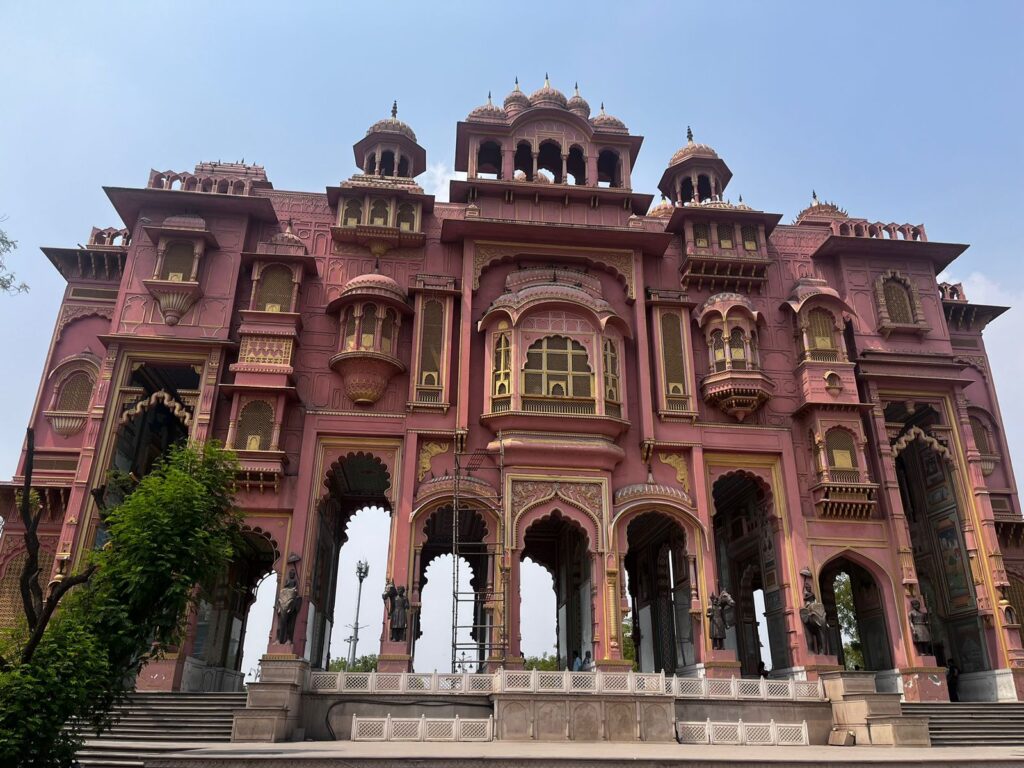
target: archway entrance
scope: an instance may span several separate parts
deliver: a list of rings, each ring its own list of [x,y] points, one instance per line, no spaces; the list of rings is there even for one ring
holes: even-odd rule
[[[771,493],[763,482],[751,475],[741,472],[732,472],[718,479],[713,486],[714,510],[714,542],[719,592],[728,591],[735,601],[731,625],[727,631],[725,647],[736,651],[744,675],[756,676],[763,660],[767,669],[779,670],[790,667],[783,599],[778,573],[782,566]],[[762,653],[762,620],[767,625],[768,653]]]
[[[627,526],[627,551],[625,562],[631,606],[633,633],[637,656],[637,669],[644,672],[662,671],[671,675],[694,660],[692,623],[689,616],[690,586],[685,533],[675,521],[662,513],[648,512],[635,517]]]
[[[181,686],[183,691],[241,691],[245,673],[242,664],[248,619],[260,582],[273,570],[277,554],[269,538],[252,532],[244,532],[239,551],[227,570],[212,588],[202,594],[197,608],[191,650],[185,661]]]
[[[331,635],[335,621],[334,612],[337,595],[339,557],[342,546],[348,539],[348,524],[354,514],[368,507],[380,508],[390,514],[391,506],[385,494],[390,485],[391,479],[386,467],[379,459],[371,454],[360,452],[349,454],[332,465],[324,482],[329,492],[321,501],[318,510],[316,547],[313,564],[308,624],[311,628],[307,650],[311,665],[317,669],[326,669],[330,660]]]
[[[984,633],[979,616],[963,531],[963,520],[957,501],[955,482],[946,459],[940,450],[919,437],[903,445],[896,462],[899,485],[909,527],[919,586],[931,624],[933,654],[940,666],[952,659],[963,673],[981,672],[991,669]]]
[[[878,584],[868,570],[844,556],[830,562],[822,569],[819,579],[819,594],[824,605],[831,634],[830,647],[838,657],[839,663],[847,669],[860,669],[872,671],[891,670],[893,666],[890,638],[886,623],[883,596]]]
[[[521,559],[528,558],[545,568],[551,575],[554,585],[556,600],[556,624],[557,640],[556,653],[560,669],[568,668],[577,652],[582,659],[588,651],[593,655],[593,621],[591,560],[587,535],[581,526],[555,510],[549,515],[533,522],[525,531],[525,543]]]

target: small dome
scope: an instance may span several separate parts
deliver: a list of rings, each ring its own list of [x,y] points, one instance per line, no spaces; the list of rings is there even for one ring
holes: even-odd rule
[[[415,134],[411,127],[405,123],[397,119],[397,100],[392,105],[391,117],[375,122],[367,131],[367,135],[371,135],[375,133],[395,133],[403,135],[415,142],[416,138]]]
[[[496,120],[505,122],[507,119],[507,113],[504,109],[493,104],[491,94],[489,91],[488,96],[487,103],[472,110],[468,115],[467,120],[480,121],[492,121]]]
[[[577,83],[574,90],[574,95],[568,99],[567,105],[569,110],[585,119],[589,118],[591,110],[589,103],[581,97]]]
[[[604,105],[602,102],[599,114],[590,120],[591,124],[596,128],[606,131],[627,131],[627,127],[622,121],[615,117],[606,113]]]
[[[508,115],[513,115],[530,107],[530,100],[520,89],[518,78],[516,78],[514,88],[505,98],[503,105]]]
[[[691,157],[701,157],[713,159],[718,159],[719,157],[715,150],[708,145],[694,142],[692,130],[688,127],[687,132],[687,144],[675,152],[672,157],[669,164],[671,166]]]
[[[402,305],[407,304],[407,295],[395,280],[377,271],[371,273],[358,275],[347,282],[342,291],[339,298],[345,298],[355,295],[371,295],[380,297]]]
[[[529,99],[530,105],[534,107],[556,107],[564,109],[568,108],[567,100],[564,94],[551,86],[548,77],[546,73],[543,87],[534,92]]]
[[[813,221],[826,222],[836,220],[848,220],[849,216],[846,210],[842,209],[834,203],[819,200],[815,191],[812,191],[812,197],[811,204],[799,213],[796,218],[797,223],[804,221]]]
[[[663,196],[662,197],[660,203],[653,206],[647,214],[649,217],[662,218],[667,218],[671,217],[676,207]]]

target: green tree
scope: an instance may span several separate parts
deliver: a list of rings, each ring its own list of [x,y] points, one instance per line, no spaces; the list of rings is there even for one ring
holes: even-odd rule
[[[335,659],[329,663],[328,671],[335,672],[341,672],[345,671],[354,672],[370,672],[377,671],[378,667],[378,656],[375,654],[368,654],[356,658],[354,663],[350,669],[348,666],[347,659]]]
[[[25,292],[29,289],[26,284],[18,282],[15,274],[10,271],[7,266],[7,257],[16,249],[17,243],[8,236],[5,231],[0,230],[0,292],[9,293],[18,293]]]
[[[834,584],[835,599],[843,646],[844,663],[847,669],[864,668],[864,660],[861,642],[859,634],[852,589],[852,583],[848,573],[841,572],[835,577]]]
[[[69,765],[85,734],[108,726],[112,709],[134,686],[134,679],[143,665],[180,640],[187,610],[197,597],[197,585],[212,584],[229,563],[239,543],[240,518],[233,507],[232,489],[237,467],[233,455],[215,444],[172,447],[121,502],[102,514],[109,537],[106,546],[90,554],[87,566],[77,575],[85,585],[66,594],[59,611],[51,609],[40,632],[39,613],[30,593],[25,600],[26,622],[0,640],[0,765],[53,767]],[[38,567],[30,580],[38,587]]]
[[[552,655],[545,651],[539,656],[526,656],[524,659],[524,668],[528,670],[553,671],[557,671],[559,667],[557,655]]]
[[[621,647],[623,659],[632,661],[634,671],[636,670],[637,662],[635,643],[633,635],[633,628],[631,616],[627,616],[623,619],[622,626],[622,640]]]

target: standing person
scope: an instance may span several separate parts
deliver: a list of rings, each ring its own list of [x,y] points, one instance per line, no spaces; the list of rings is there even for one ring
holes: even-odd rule
[[[585,672],[592,672],[595,668],[595,664],[592,657],[591,651],[586,651],[585,656],[583,660],[581,669]]]
[[[577,672],[581,670],[582,666],[582,662],[578,651],[574,651],[572,661],[570,667],[571,671]]]
[[[947,661],[947,672],[946,674],[949,697],[950,702],[959,702],[958,685],[960,671],[952,658]]]

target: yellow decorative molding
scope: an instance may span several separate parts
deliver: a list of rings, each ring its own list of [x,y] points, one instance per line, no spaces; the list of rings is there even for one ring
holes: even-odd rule
[[[423,444],[420,448],[417,467],[417,480],[422,482],[430,470],[432,460],[435,456],[443,454],[448,452],[450,448],[450,442],[435,442],[431,441]]]
[[[679,453],[675,453],[659,452],[658,457],[661,462],[674,468],[676,472],[676,480],[688,495],[690,492],[690,485],[688,465],[685,456]]]

